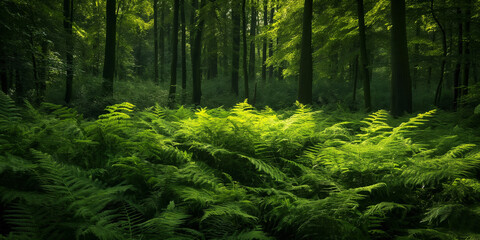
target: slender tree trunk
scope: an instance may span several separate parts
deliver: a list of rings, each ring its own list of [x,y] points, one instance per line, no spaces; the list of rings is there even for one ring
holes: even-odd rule
[[[48,41],[44,40],[41,44],[41,50],[39,71],[38,74],[39,80],[37,88],[39,98],[37,99],[38,103],[44,102],[45,100],[46,86],[48,74],[48,57],[49,51],[48,47],[49,45]]]
[[[192,66],[193,78],[193,103],[196,105],[200,105],[201,101],[202,94],[201,87],[202,79],[201,68],[202,36],[204,25],[204,21],[202,16],[198,16],[196,21],[199,21],[195,34],[195,38],[193,48]],[[204,7],[205,3],[205,0],[200,0],[200,9]]]
[[[158,76],[159,72],[158,65],[158,49],[159,45],[158,40],[158,0],[153,0],[154,4],[153,3],[154,13],[154,83],[158,83]]]
[[[256,78],[255,63],[255,49],[256,51],[255,44],[256,29],[257,21],[257,13],[255,5],[255,2],[252,2],[251,11],[250,33],[250,46],[249,67],[249,79],[254,82]]]
[[[15,68],[15,91],[17,99],[17,102],[20,103],[23,101],[24,95],[25,93],[24,86],[20,72],[20,70],[17,66],[17,68]]]
[[[415,89],[417,88],[417,84],[419,81],[418,71],[419,65],[419,60],[418,56],[420,55],[419,53],[420,47],[418,43],[415,43],[414,46],[414,51],[413,56],[415,64],[413,68],[413,76],[412,80],[413,88]],[[417,22],[415,28],[415,37],[418,39],[420,36],[420,24],[421,23]]]
[[[165,83],[165,67],[166,63],[165,54],[165,2],[163,1],[161,2],[160,11],[160,22],[159,41],[159,50],[160,54],[159,61],[160,66],[159,79],[161,83]]]
[[[33,80],[35,87],[35,102],[38,103],[39,103],[39,99],[41,98],[39,91],[39,81],[38,70],[37,57],[35,53],[35,45],[33,37],[33,33],[31,33],[30,36],[30,42],[32,50],[31,51],[32,68],[33,72]]]
[[[405,7],[405,0],[392,0],[391,3],[392,28],[391,41],[391,53],[392,61],[391,59],[392,71],[391,90],[392,98],[391,107],[392,115],[396,116],[400,116],[404,114],[404,112],[411,113],[412,111],[412,91],[411,80],[409,72],[409,64],[407,43],[406,30]]]
[[[462,65],[463,51],[463,26],[461,16],[462,16],[462,12],[460,7],[457,7],[457,14],[460,18],[458,24],[458,42],[457,40],[458,51],[457,62],[455,67],[453,83],[454,98],[453,101],[453,108],[456,112],[461,96],[460,78]]]
[[[0,79],[2,91],[6,94],[8,94],[9,84],[8,85],[7,71],[6,60],[5,62],[6,55],[5,55],[3,50],[1,46],[0,48]]]
[[[313,4],[313,0],[305,0],[304,8],[303,21],[303,27],[301,45],[300,71],[299,82],[298,97],[298,101],[303,104],[311,104],[312,102],[313,73],[312,52],[312,48],[311,44],[312,40],[312,26]]]
[[[242,23],[243,21],[242,29],[243,49],[243,70],[245,99],[249,99],[249,81],[248,77],[249,77],[248,73],[247,58],[247,40],[246,33],[247,29],[246,8],[246,0],[243,0],[242,5]]]
[[[270,58],[273,57],[274,52],[273,45],[273,39],[270,39],[269,42],[269,47],[268,45],[269,51],[269,56]],[[275,7],[274,9],[273,5],[270,11],[270,24],[273,24],[274,22]],[[271,79],[273,78],[274,68],[272,64],[269,68],[269,78]]]
[[[175,100],[177,80],[177,71],[178,49],[178,41],[179,19],[179,0],[174,0],[173,15],[173,21],[172,44],[172,50],[171,75],[169,93],[168,104],[170,108],[174,108],[175,106]]]
[[[217,26],[216,18],[212,18],[211,22],[210,31],[209,37],[207,41],[207,48],[208,52],[207,57],[208,70],[207,75],[207,79],[213,79],[217,77],[218,75],[218,53],[217,30]],[[216,6],[215,4],[216,0],[209,0],[213,6],[214,11],[216,11]],[[207,34],[209,33],[204,33]]]
[[[263,82],[266,82],[267,78],[266,68],[267,50],[267,37],[265,37],[263,41],[263,45],[262,62],[262,78]],[[264,28],[265,30],[268,25],[268,0],[264,0],[264,23]]]
[[[358,54],[355,58],[353,66],[353,102],[357,101],[356,100],[356,95],[358,79],[358,73],[359,59]]]
[[[364,19],[364,7],[363,0],[357,0],[357,9],[358,21],[360,41],[360,46],[361,72],[363,80],[364,100],[365,108],[367,112],[371,111],[371,107],[370,84],[370,76],[368,68],[368,59],[366,47],[366,35]]]
[[[447,52],[447,46],[446,33],[444,28],[436,16],[434,9],[434,0],[431,0],[430,11],[431,9],[432,15],[432,16],[440,29],[442,34],[442,47],[443,51],[442,58],[440,73],[440,77],[436,90],[434,103],[437,107],[439,105],[441,96],[443,83],[444,79],[444,75],[446,62]]]
[[[109,97],[113,97],[113,84],[115,72],[116,52],[115,54],[116,40],[116,16],[115,12],[116,8],[116,0],[107,0],[106,9],[106,35],[105,54],[103,74],[103,95]]]
[[[180,9],[181,29],[181,38],[182,36],[181,43],[181,56],[182,76],[182,104],[185,104],[186,98],[187,75],[186,52],[186,26],[185,11],[185,0],[180,0]]]
[[[465,96],[468,94],[469,78],[470,73],[471,57],[470,45],[471,39],[471,14],[472,2],[471,0],[467,0],[466,14],[465,27],[465,35],[464,44],[465,48],[464,53],[464,60],[465,58],[463,73],[464,74],[463,78],[462,91],[462,95]]]
[[[232,25],[233,23],[232,30],[233,28],[232,37],[233,35],[232,42],[232,67],[231,90],[237,97],[239,93],[238,82],[239,84],[239,71],[240,53],[239,55],[240,49],[240,17],[239,10],[238,1],[232,1]]]

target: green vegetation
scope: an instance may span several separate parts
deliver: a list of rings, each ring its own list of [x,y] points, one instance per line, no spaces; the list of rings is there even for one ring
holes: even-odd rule
[[[0,0],[0,240],[98,240],[203,239],[408,240],[480,239],[480,61],[480,0]]]
[[[277,111],[268,108],[256,110],[246,103],[240,103],[230,110],[221,108],[196,110],[185,108],[171,110],[157,106],[138,111],[131,103],[111,105],[95,120],[86,120],[74,109],[46,103],[37,109],[27,102],[23,108],[16,107],[10,97],[0,94],[0,182],[2,239],[478,239],[480,235],[480,164],[478,116],[459,122],[458,115],[435,110],[394,120],[382,109],[370,115],[348,113],[340,110],[330,113],[297,104],[296,109]]]

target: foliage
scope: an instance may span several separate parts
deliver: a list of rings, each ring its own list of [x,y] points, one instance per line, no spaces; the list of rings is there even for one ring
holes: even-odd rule
[[[269,108],[258,111],[244,101],[228,111],[222,108],[193,110],[186,108],[171,110],[156,106],[139,111],[133,104],[125,103],[109,106],[97,120],[86,120],[73,109],[47,103],[36,109],[27,102],[24,108],[16,107],[10,98],[2,94],[0,98],[0,148],[0,182],[2,239],[397,239],[475,239],[478,235],[480,188],[478,175],[480,163],[478,135],[462,138],[438,144],[439,138],[450,139],[452,124],[441,123],[446,113],[432,111],[401,119],[393,119],[383,109],[366,117],[342,112],[328,113],[297,104],[295,110],[277,112]]]

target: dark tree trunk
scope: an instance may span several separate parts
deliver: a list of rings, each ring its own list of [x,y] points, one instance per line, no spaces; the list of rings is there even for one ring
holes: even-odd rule
[[[187,75],[186,52],[186,26],[185,11],[185,0],[180,0],[180,9],[181,29],[181,38],[182,36],[181,43],[181,56],[182,76],[182,103],[185,104],[186,98]]]
[[[3,50],[1,46],[0,48],[0,79],[2,91],[6,94],[8,94],[9,84],[8,85],[7,71],[6,60],[5,62],[6,55],[5,55]]]
[[[262,51],[263,49],[262,58],[262,78],[263,82],[266,82],[267,78],[266,69],[267,49],[267,37],[265,37],[263,41],[263,46]],[[268,24],[268,0],[265,0],[263,4],[264,4],[264,27],[266,30],[266,28]]]
[[[39,99],[41,98],[39,88],[39,82],[37,58],[35,51],[35,47],[36,48],[34,44],[33,33],[31,33],[30,38],[31,50],[30,54],[31,54],[32,67],[33,73],[33,80],[35,87],[35,102],[38,103],[39,103]]]
[[[165,82],[165,67],[166,63],[165,56],[165,3],[163,0],[160,7],[160,24],[159,28],[160,32],[158,38],[159,36],[159,53],[160,51],[159,62],[160,67],[159,78],[160,82],[163,83]]]
[[[430,11],[431,9],[432,15],[432,16],[440,29],[442,33],[442,47],[443,51],[442,58],[439,81],[436,89],[435,96],[434,104],[437,106],[439,105],[442,91],[442,88],[444,80],[444,75],[446,62],[447,52],[447,46],[446,33],[444,28],[436,16],[434,9],[434,0],[431,0]]]
[[[458,52],[457,60],[454,73],[453,86],[453,92],[454,90],[453,97],[454,95],[453,104],[453,109],[457,111],[458,104],[460,100],[461,96],[461,92],[460,79],[462,63],[463,53],[463,26],[461,16],[462,16],[462,12],[460,7],[457,7],[457,16],[460,18],[458,24],[458,38],[457,42]]]
[[[192,46],[193,52],[192,60],[193,86],[193,103],[196,105],[200,105],[201,101],[202,94],[201,87],[202,80],[201,67],[201,60],[202,36],[204,24],[203,16],[198,16],[196,21],[199,21],[195,34],[194,45]],[[201,0],[200,9],[204,6],[206,0]]]
[[[415,43],[414,46],[414,51],[413,56],[415,64],[414,63],[413,71],[413,75],[412,79],[413,89],[417,89],[417,85],[419,81],[418,71],[419,65],[419,58],[420,52],[419,54],[420,46],[418,43]],[[420,36],[420,24],[421,23],[417,22],[415,28],[415,37],[418,39]]]
[[[363,0],[357,0],[357,9],[358,21],[360,41],[360,47],[361,71],[363,81],[364,99],[365,108],[367,112],[371,111],[371,107],[370,84],[370,76],[368,68],[368,59],[366,45],[366,36],[364,18],[364,7]]]
[[[312,28],[313,0],[305,0],[304,8],[303,21],[303,25],[301,45],[300,71],[299,82],[298,97],[298,101],[303,104],[311,104],[312,102],[313,71],[312,54],[312,48],[311,44],[312,40]]]
[[[359,59],[358,54],[355,58],[353,65],[353,102],[357,101],[356,100],[356,95],[358,79],[358,73]]]
[[[24,86],[20,72],[20,70],[17,66],[17,68],[15,68],[15,90],[17,101],[17,102],[21,103],[23,101],[25,90],[24,91]]]
[[[391,109],[392,115],[396,116],[400,116],[406,112],[411,114],[412,110],[412,97],[411,80],[409,72],[409,64],[407,43],[406,30],[405,7],[405,0],[391,0],[391,6],[392,26],[391,33],[391,62],[392,68],[391,91],[392,96]]]
[[[273,47],[273,39],[270,39],[269,42],[269,47],[268,45],[269,51],[269,57],[273,57],[274,52]],[[270,16],[270,24],[272,24],[274,23],[274,19],[275,9],[272,5]],[[273,78],[274,68],[272,64],[269,68],[269,78],[271,79]]]
[[[243,69],[244,85],[245,99],[249,99],[249,82],[248,77],[247,54],[247,42],[246,33],[247,29],[246,8],[246,0],[243,0],[242,5],[242,30],[243,50]]]
[[[210,27],[211,28],[209,33],[210,33],[208,40],[207,47],[208,52],[207,59],[208,68],[207,77],[209,79],[213,79],[217,77],[218,75],[218,46],[217,37],[216,32],[217,34],[216,18],[212,18],[214,19],[210,22],[212,23]],[[216,0],[210,0],[210,1],[214,5]],[[217,7],[213,7],[215,12]]]
[[[63,25],[65,32],[66,53],[67,63],[66,68],[67,66],[67,71],[65,93],[65,103],[69,104],[72,98],[73,73],[73,33],[72,29],[73,23],[73,0],[63,0]]]
[[[255,49],[256,51],[255,44],[256,29],[257,21],[257,13],[254,2],[252,2],[251,11],[250,33],[250,45],[249,66],[249,78],[251,81],[255,81],[256,77],[255,64]]]
[[[177,80],[177,71],[178,49],[178,41],[179,19],[179,0],[174,0],[173,15],[173,19],[172,44],[172,54],[171,71],[170,73],[171,75],[169,93],[168,101],[168,105],[171,109],[175,107],[175,100]]]
[[[464,48],[465,46],[464,55],[464,60],[465,58],[463,73],[464,74],[463,78],[462,91],[462,95],[465,96],[468,94],[469,78],[470,73],[471,57],[470,45],[471,37],[471,14],[472,2],[473,1],[469,0],[467,2],[465,21],[465,37]]]
[[[48,41],[43,40],[41,44],[40,67],[39,65],[38,79],[39,77],[39,79],[37,87],[38,95],[38,100],[37,98],[38,103],[44,102],[45,100],[46,85],[47,81],[48,73],[48,54],[49,50],[48,48],[49,44]]]
[[[113,84],[115,72],[116,52],[115,54],[116,40],[116,0],[107,0],[106,15],[106,35],[105,54],[103,74],[103,95],[109,97],[113,97]]]
[[[159,45],[158,40],[158,0],[153,0],[154,4],[153,3],[154,13],[154,83],[158,83],[158,76],[159,72],[158,65],[158,49]]]
[[[238,85],[239,81],[239,71],[240,53],[239,55],[240,49],[240,17],[239,10],[238,1],[232,1],[232,25],[233,23],[232,30],[233,28],[232,37],[233,35],[232,42],[232,69],[231,86],[231,90],[237,97],[239,93],[239,89]]]

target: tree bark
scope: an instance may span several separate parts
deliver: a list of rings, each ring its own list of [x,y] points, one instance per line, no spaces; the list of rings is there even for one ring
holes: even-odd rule
[[[269,47],[268,45],[269,51],[269,57],[273,57],[274,52],[273,45],[273,39],[270,39],[269,42]],[[273,24],[274,22],[275,7],[274,9],[273,5],[270,11],[270,24]],[[273,77],[274,72],[274,68],[272,64],[269,68],[269,78],[272,79]]]
[[[247,29],[246,8],[246,0],[243,0],[242,5],[242,23],[243,21],[242,29],[243,49],[243,70],[245,99],[249,99],[249,80],[247,61],[247,42],[246,33]]]
[[[405,7],[405,0],[391,0],[391,7],[392,25],[391,34],[391,62],[392,68],[391,91],[392,96],[391,105],[391,111],[393,116],[402,116],[405,112],[410,113],[412,112],[412,97],[411,80],[409,72],[409,64],[407,43],[406,30]]]
[[[257,12],[255,4],[255,2],[252,2],[251,11],[250,33],[250,46],[249,67],[249,80],[254,82],[256,78],[255,63],[255,49],[256,51],[255,42],[256,31],[257,21]]]
[[[197,27],[195,33],[194,45],[192,46],[193,50],[192,62],[193,84],[193,103],[196,105],[200,105],[201,101],[202,94],[201,87],[202,80],[201,67],[201,54],[202,40],[202,36],[204,25],[204,21],[202,16],[198,16],[197,19],[199,22]],[[205,0],[201,0],[200,5],[201,10],[205,4]],[[199,15],[201,12],[199,10]]]
[[[232,69],[231,86],[231,90],[237,97],[239,93],[239,89],[238,85],[239,81],[239,71],[240,53],[239,55],[240,49],[240,17],[239,10],[238,1],[232,1],[232,25],[233,23],[232,30],[233,28],[232,35]]]
[[[158,0],[153,0],[154,16],[154,83],[158,83],[158,77],[159,72],[158,65],[158,49],[159,45],[158,40]]]
[[[357,8],[358,22],[360,41],[360,46],[361,72],[363,80],[364,100],[364,105],[367,112],[371,112],[371,107],[370,84],[370,76],[368,68],[368,59],[366,45],[366,33],[364,19],[364,7],[363,0],[357,0]]]
[[[159,75],[159,81],[162,83],[166,82],[165,81],[165,67],[166,63],[165,56],[165,3],[163,0],[160,7],[160,13],[159,40],[159,50],[160,54],[159,59],[160,70]]]
[[[464,59],[465,59],[463,72],[464,76],[463,77],[462,92],[462,96],[466,96],[468,94],[469,78],[470,73],[471,57],[470,45],[471,39],[471,16],[472,2],[471,0],[467,0],[466,14],[465,19],[465,33],[464,44],[465,48],[464,53]]]
[[[301,46],[300,71],[299,82],[298,97],[298,101],[303,104],[311,104],[312,102],[313,71],[312,54],[312,48],[311,44],[312,38],[312,26],[313,4],[313,0],[305,0],[304,6],[303,23]]]
[[[262,63],[262,78],[263,82],[266,82],[267,78],[266,68],[267,50],[267,37],[265,37],[263,41]],[[264,28],[265,30],[268,24],[268,0],[264,0],[264,20]]]
[[[177,71],[178,49],[178,41],[179,19],[179,0],[174,0],[173,15],[173,20],[172,43],[172,52],[171,73],[170,86],[169,90],[168,105],[171,109],[175,107],[175,100],[177,80]]]
[[[441,96],[443,83],[444,79],[444,75],[446,62],[447,52],[447,46],[446,33],[444,28],[436,16],[434,9],[434,0],[431,0],[430,9],[432,13],[432,16],[440,29],[442,34],[442,47],[443,51],[442,58],[439,81],[436,89],[434,101],[434,105],[437,106],[439,105]]]
[[[103,92],[104,96],[109,97],[113,97],[113,85],[115,70],[116,55],[115,51],[116,43],[116,0],[107,0],[106,9],[106,35],[105,54],[103,74]]]
[[[458,38],[457,42],[458,52],[457,60],[454,73],[453,86],[453,97],[454,95],[453,104],[453,108],[456,112],[461,97],[461,93],[460,78],[462,65],[463,51],[463,26],[461,16],[462,16],[462,12],[460,7],[457,7],[457,16],[460,18],[458,24]]]
[[[2,91],[6,94],[8,94],[9,87],[7,75],[7,71],[6,60],[5,62],[6,55],[5,55],[2,47],[0,47],[0,79]]]
[[[185,0],[180,0],[180,9],[181,29],[181,56],[182,76],[182,104],[185,104],[186,98],[187,77],[186,53],[186,32],[185,5]]]

